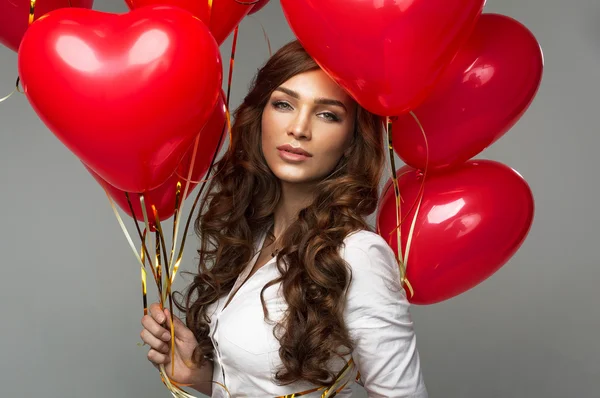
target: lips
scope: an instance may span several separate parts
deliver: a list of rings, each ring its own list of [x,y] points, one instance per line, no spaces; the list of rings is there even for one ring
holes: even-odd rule
[[[280,146],[277,147],[278,150],[287,152],[308,157],[312,157],[312,154],[300,148],[295,148],[288,144]]]

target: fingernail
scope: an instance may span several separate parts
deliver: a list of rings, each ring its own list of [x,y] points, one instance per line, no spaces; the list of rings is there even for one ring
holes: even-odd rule
[[[171,336],[170,333],[166,333],[164,334],[163,335],[163,340],[167,341],[170,340]]]

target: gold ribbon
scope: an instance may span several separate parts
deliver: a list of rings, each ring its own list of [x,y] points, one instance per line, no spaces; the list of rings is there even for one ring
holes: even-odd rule
[[[400,218],[401,214],[401,200],[397,176],[394,156],[392,132],[393,120],[391,117],[386,117],[386,131],[388,142],[388,147],[390,162],[392,179],[396,204],[395,209],[397,226],[391,233],[396,232],[397,244],[397,260],[401,277],[401,283],[407,286],[410,292],[411,299],[414,295],[414,291],[406,275],[406,265],[402,255],[401,236],[401,227],[400,229],[401,222]]]
[[[319,387],[304,391],[275,397],[276,398],[293,398],[309,394],[318,391],[323,390],[323,393],[321,394],[321,398],[331,398],[335,397],[338,393],[344,389],[348,383],[347,380],[342,386],[335,388],[340,383],[345,379],[347,375],[353,368],[354,363],[353,358],[351,358],[340,371],[336,377],[336,380],[328,387]],[[359,374],[357,374],[356,380],[360,379],[359,378]]]
[[[29,15],[29,25],[33,24],[35,11],[36,0],[30,0]]]
[[[6,100],[12,96],[15,92],[20,92],[18,93],[24,94],[23,90],[22,92],[19,86],[20,80],[19,76],[16,81],[15,87],[12,91],[12,92],[5,96],[1,98],[0,97],[0,102],[2,102]]]
[[[422,179],[418,194],[417,203],[416,207],[415,214],[412,221],[407,242],[406,250],[404,259],[406,264],[408,263],[409,250],[412,240],[418,214],[423,200],[426,178],[428,174],[429,162],[429,147],[427,138],[423,127],[420,121],[416,115],[412,110],[410,114],[413,118],[417,124],[421,132],[423,137],[426,150],[426,158],[425,167],[423,171]]]
[[[272,52],[271,43],[270,39],[263,24],[255,17],[253,15],[249,17],[251,17],[257,21],[261,27],[263,34],[264,39],[267,45],[269,54],[269,59],[272,55]]]
[[[396,215],[397,225],[389,234],[396,233],[398,251],[397,253],[399,266],[401,274],[401,282],[405,284],[409,288],[411,299],[414,295],[414,290],[406,275],[406,268],[408,265],[408,259],[417,219],[423,199],[425,183],[428,172],[429,164],[429,147],[426,135],[423,127],[420,121],[414,112],[410,110],[410,114],[418,125],[424,139],[426,150],[426,162],[423,172],[421,184],[415,201],[406,213],[406,217],[401,219],[401,199],[396,172],[392,142],[392,132],[393,122],[395,118],[387,117],[386,120],[387,125],[388,147],[390,154],[390,160],[392,179],[396,203]],[[411,224],[407,238],[407,243],[405,248],[404,255],[402,254],[401,237],[401,227],[407,217],[416,205],[416,209]]]
[[[270,38],[269,37],[264,26],[260,21],[260,20],[253,15],[248,16],[253,19],[259,24],[261,28],[263,33],[263,37],[267,46],[269,54],[269,59],[272,55],[272,51]]]
[[[239,24],[235,28],[233,37],[232,46],[228,76],[228,85],[226,97],[226,118],[229,137],[229,148],[231,148],[232,138],[231,124],[230,115],[230,97],[232,85],[233,74],[235,63],[235,57],[237,49],[237,44],[239,33]]]
[[[142,290],[142,299],[143,303],[144,315],[148,315],[147,294],[147,274],[145,268],[145,254],[142,248],[140,255],[143,265],[141,268]],[[147,231],[145,230],[144,229],[143,236],[143,241],[147,240],[146,239],[146,235]]]
[[[144,276],[145,274],[145,259],[147,258],[151,270],[156,283],[160,290],[159,282],[161,275],[159,273],[160,269],[155,268],[151,259],[150,258],[150,254],[146,244],[147,231],[149,231],[149,227],[147,226],[142,233],[136,219],[135,225],[142,244],[139,257],[137,256],[144,270]],[[128,193],[125,194],[131,214],[135,216],[134,210]],[[130,246],[133,244],[129,235],[122,221],[120,221],[121,228],[130,242]],[[119,220],[120,219],[110,195],[106,192],[111,200],[111,205]],[[140,203],[142,206],[144,212],[145,210],[144,197],[141,194],[140,199]],[[157,264],[157,258],[154,259],[154,264]],[[143,311],[147,312],[147,308],[145,306]]]

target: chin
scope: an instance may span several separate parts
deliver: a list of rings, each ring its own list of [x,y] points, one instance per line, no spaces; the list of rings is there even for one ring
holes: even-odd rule
[[[312,168],[305,164],[300,165],[284,164],[277,162],[272,162],[275,164],[268,164],[271,162],[267,162],[269,167],[277,179],[278,179],[283,183],[304,185],[305,184],[315,184],[322,180],[325,176],[323,173],[315,170],[311,170]]]
[[[304,170],[290,170],[286,167],[281,168],[277,167],[271,170],[276,178],[283,183],[294,184],[304,184],[317,182],[319,178],[315,175],[311,175]]]
[[[274,173],[277,178],[283,183],[294,184],[301,184],[314,183],[316,179],[312,178],[307,178],[306,176],[290,175],[286,173]]]

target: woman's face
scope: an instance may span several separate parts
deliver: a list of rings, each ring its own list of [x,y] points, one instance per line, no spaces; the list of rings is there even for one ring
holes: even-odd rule
[[[262,121],[262,148],[267,164],[277,178],[284,182],[297,184],[314,183],[329,175],[352,143],[356,106],[352,98],[322,70],[316,70],[294,76],[285,82],[273,92],[263,112]]]

